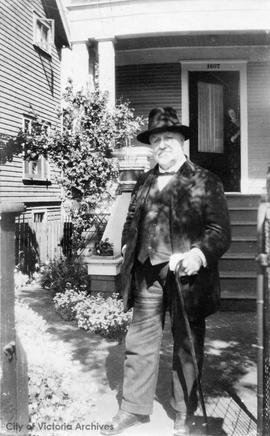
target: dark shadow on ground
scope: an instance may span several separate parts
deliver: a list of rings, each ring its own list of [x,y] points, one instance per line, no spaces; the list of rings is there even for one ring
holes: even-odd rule
[[[122,396],[123,372],[124,358],[125,340],[126,339],[122,338],[121,342],[117,345],[111,348],[106,360],[106,369],[107,379],[111,390],[116,391],[116,398],[119,405],[121,401]]]
[[[221,312],[214,315],[207,319],[207,325],[205,345],[205,358],[203,374],[203,389],[206,398],[209,396],[213,397],[228,396],[224,389],[224,384],[229,388],[235,391],[240,378],[247,374],[250,367],[256,365],[257,351],[255,346],[256,342],[256,313]],[[156,398],[162,405],[170,418],[172,415],[172,411],[169,405],[171,390],[171,382],[170,378],[173,346],[170,328],[170,321],[167,315],[161,351],[159,374],[156,394]],[[254,392],[254,397],[256,397],[256,386],[252,385],[245,385]]]

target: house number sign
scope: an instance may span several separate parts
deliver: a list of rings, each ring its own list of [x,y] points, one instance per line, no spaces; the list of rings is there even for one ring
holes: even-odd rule
[[[207,69],[210,70],[219,70],[220,68],[220,64],[218,63],[208,63],[207,65]]]

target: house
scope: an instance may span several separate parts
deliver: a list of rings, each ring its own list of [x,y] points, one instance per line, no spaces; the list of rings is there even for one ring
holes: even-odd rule
[[[130,0],[66,0],[70,25],[73,50],[65,56],[64,75],[72,75],[77,87],[83,86],[92,87],[95,63],[98,62],[100,87],[109,91],[112,105],[116,98],[123,97],[130,100],[137,113],[146,116],[151,108],[158,106],[171,105],[177,108],[182,123],[193,126],[194,136],[186,146],[186,152],[192,160],[218,174],[223,181],[230,209],[233,240],[230,250],[221,261],[222,295],[225,303],[234,308],[239,300],[248,305],[249,301],[255,301],[256,285],[256,265],[254,258],[256,247],[256,224],[259,196],[264,189],[267,166],[270,159],[269,139],[270,135],[270,36],[269,32],[270,6],[268,0],[229,0],[225,1],[207,0],[142,0],[138,1]]]
[[[0,134],[2,139],[16,136],[19,130],[28,131],[33,123],[40,119],[49,128],[58,121],[57,110],[60,105],[60,76],[61,54],[62,47],[69,46],[69,31],[61,0],[16,0],[1,2],[0,55],[1,59],[0,80]],[[18,218],[17,229],[17,260],[26,272],[31,272],[38,261],[45,262],[59,252],[59,246],[61,215],[61,190],[56,181],[56,171],[45,158],[41,157],[37,160],[24,160],[19,157],[14,157],[13,161],[0,166],[0,202],[21,202],[25,203],[25,212]]]

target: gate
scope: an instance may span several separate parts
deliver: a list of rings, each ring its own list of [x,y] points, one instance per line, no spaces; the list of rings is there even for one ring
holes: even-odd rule
[[[259,207],[258,216],[258,254],[257,259],[258,265],[257,288],[257,304],[258,326],[257,330],[258,336],[258,385],[257,389],[258,401],[258,436],[270,436],[270,165],[267,174],[267,192],[264,199],[263,197]]]

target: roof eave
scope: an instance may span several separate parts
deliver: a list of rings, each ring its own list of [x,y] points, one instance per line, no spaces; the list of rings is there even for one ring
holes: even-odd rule
[[[48,17],[55,20],[55,28],[56,44],[61,47],[66,47],[71,48],[70,37],[70,31],[67,18],[66,12],[61,0],[42,0],[43,5],[45,10]]]

